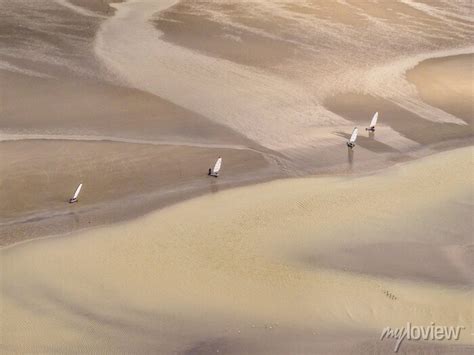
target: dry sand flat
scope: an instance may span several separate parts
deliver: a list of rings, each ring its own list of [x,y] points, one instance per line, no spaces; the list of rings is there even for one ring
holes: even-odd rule
[[[39,240],[1,250],[2,270],[3,349],[7,352],[130,352],[211,351],[275,353],[329,351],[389,351],[393,342],[380,343],[378,339],[383,326],[402,326],[408,321],[421,325],[438,324],[467,326],[459,342],[450,345],[407,342],[402,346],[409,351],[469,351],[472,315],[472,273],[469,269],[472,245],[472,226],[465,226],[466,210],[472,211],[472,171],[472,148],[464,148],[393,168],[384,173],[358,178],[312,178],[280,181],[231,190],[185,202],[127,223],[92,230],[64,237]],[[429,244],[440,253],[455,249],[455,263],[443,257],[437,261],[457,274],[466,273],[459,285],[447,285],[403,266],[402,256],[388,244],[377,251],[388,262],[375,265],[373,270],[341,270],[339,261],[320,266],[308,261],[308,254],[330,254],[339,248],[388,243],[394,238],[408,249],[412,243]]]

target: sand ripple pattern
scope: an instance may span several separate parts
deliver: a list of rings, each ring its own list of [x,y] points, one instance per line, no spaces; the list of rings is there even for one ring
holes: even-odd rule
[[[471,176],[464,171],[472,166],[472,148],[464,148],[391,169],[381,174],[356,178],[321,178],[283,180],[214,194],[176,205],[128,223],[89,230],[59,238],[38,240],[0,250],[3,271],[0,298],[4,349],[15,353],[176,353],[209,342],[214,343],[212,354],[225,343],[240,344],[234,353],[274,353],[272,346],[284,353],[289,344],[318,344],[329,340],[322,334],[344,334],[344,341],[380,344],[379,335],[382,327],[404,325],[408,321],[418,324],[452,324],[466,327],[458,344],[472,344],[472,271],[470,267],[471,232],[464,222],[472,210]],[[464,272],[469,276],[460,287],[444,284]],[[337,253],[346,251],[351,257],[340,258]],[[355,272],[357,264],[365,266],[364,272]],[[420,253],[413,253],[414,246],[422,246]],[[320,260],[332,257],[327,264],[321,265]],[[349,259],[356,265],[346,265]]]
[[[324,108],[324,100],[329,96],[345,92],[357,92],[385,98],[430,121],[464,124],[461,119],[426,104],[420,100],[414,87],[405,80],[405,72],[424,59],[473,52],[471,40],[474,30],[472,21],[463,14],[473,11],[467,4],[435,5],[407,0],[393,3],[388,10],[385,1],[367,3],[358,1],[342,1],[327,3],[307,1],[296,4],[291,1],[248,1],[244,2],[196,1],[173,7],[177,1],[160,1],[141,0],[112,5],[117,9],[116,15],[104,22],[97,36],[95,46],[96,54],[123,83],[151,92],[226,125],[270,148],[285,149],[311,144],[315,138],[312,132],[315,127],[345,125],[348,121]],[[259,40],[271,40],[275,46],[288,49],[280,52],[285,56],[272,65],[248,65],[171,43],[153,27],[153,21],[174,21],[166,17],[173,13],[209,21],[223,31],[228,41],[243,41],[244,36],[253,36]]]

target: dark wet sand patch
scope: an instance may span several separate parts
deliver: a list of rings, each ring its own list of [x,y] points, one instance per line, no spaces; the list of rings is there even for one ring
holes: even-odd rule
[[[122,0],[67,0],[77,6],[79,6],[94,12],[105,15],[111,15],[115,12],[114,8],[109,5],[112,3],[119,3],[124,1]]]
[[[226,127],[212,122],[204,117],[169,102],[156,96],[138,90],[101,83],[96,81],[35,78],[24,75],[0,71],[0,83],[9,89],[0,91],[0,99],[2,106],[0,113],[0,130],[16,133],[41,133],[58,134],[63,133],[81,135],[99,135],[146,139],[187,140],[211,143],[241,144],[255,147],[259,146],[246,138]]]
[[[214,192],[254,180],[264,180],[278,173],[260,153],[246,150],[223,149],[107,142],[57,141],[31,140],[0,143],[0,153],[3,158],[0,163],[1,187],[0,211],[2,236],[0,244],[4,245],[47,234],[52,234],[128,219],[159,207],[205,193]],[[207,172],[219,155],[224,158],[222,175],[218,179],[207,176]],[[79,183],[84,183],[79,203],[72,205],[66,202]]]
[[[474,114],[474,54],[469,54],[455,56],[431,59],[425,61],[415,68],[407,72],[407,79],[414,84],[415,84],[421,97],[426,103],[439,108],[456,116],[468,123],[472,134]]]
[[[447,123],[437,123],[424,119],[413,113],[404,109],[397,105],[387,100],[377,97],[359,94],[342,94],[332,97],[326,101],[325,106],[330,110],[350,121],[361,128],[367,127],[375,111],[379,111],[379,117],[378,126],[384,125],[388,126],[405,137],[424,146],[450,140],[473,138],[472,125],[462,125]],[[377,136],[377,130],[374,135]]]
[[[160,13],[154,22],[155,27],[164,33],[161,39],[202,53],[206,55],[229,60],[241,64],[269,69],[286,61],[296,56],[298,52],[297,46],[286,41],[257,34],[245,29],[230,25],[214,19],[209,14],[203,13],[195,8],[195,4],[191,2],[181,2],[176,5]],[[230,4],[211,4],[217,7],[216,10],[234,17],[242,16],[242,10]]]

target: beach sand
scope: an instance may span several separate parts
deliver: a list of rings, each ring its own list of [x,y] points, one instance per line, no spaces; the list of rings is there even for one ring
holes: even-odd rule
[[[150,140],[161,142],[241,145],[255,148],[259,146],[222,125],[210,122],[206,118],[171,103],[156,96],[141,91],[92,80],[64,78],[39,78],[0,70],[0,82],[10,89],[1,91],[2,107],[0,125],[0,134],[15,133],[25,135],[28,139],[28,134],[51,135],[67,135],[99,137],[103,136],[141,140]]]
[[[18,2],[9,4],[1,19],[5,51],[0,51],[0,153],[1,185],[9,187],[1,189],[0,244],[5,245],[18,241],[132,218],[156,208],[209,191],[208,180],[199,180],[214,157],[224,154],[224,169],[230,169],[217,184],[219,189],[281,177],[321,174],[343,174],[364,173],[384,168],[392,164],[455,147],[472,144],[472,92],[469,88],[472,76],[472,55],[436,58],[416,64],[425,57],[449,55],[451,46],[465,52],[469,29],[456,4],[449,18],[410,2],[396,3],[389,12],[378,4],[369,7],[353,1],[331,5],[314,3],[300,4],[253,3],[253,10],[235,3],[210,2],[116,3],[109,7],[110,1],[38,1],[36,6]],[[95,195],[81,196],[83,207],[61,206],[79,180],[88,181],[85,190]],[[345,143],[355,124],[361,129],[355,152],[345,149]],[[372,135],[363,131],[374,111],[379,111],[380,118],[376,133]],[[368,49],[376,39],[383,44],[388,35],[401,47],[376,46],[372,56]],[[179,178],[169,172],[176,168],[166,154],[170,151],[180,168]],[[367,26],[375,26],[377,38],[372,40],[365,36]],[[90,167],[110,166],[110,172],[99,169],[102,179]],[[55,148],[62,152],[57,158],[48,156]],[[120,204],[132,203],[133,209],[116,208]],[[400,53],[416,59],[406,64]],[[66,222],[64,217],[73,215],[75,223]],[[398,30],[405,25],[408,35]],[[177,184],[170,194],[172,180]],[[443,33],[433,39],[433,33]]]
[[[30,77],[22,74],[2,72],[0,78],[14,90],[1,93],[3,102],[0,141],[2,186],[10,186],[1,190],[1,246],[24,240],[132,218],[158,207],[210,191],[284,176],[314,174],[341,174],[362,173],[383,168],[391,164],[454,147],[472,144],[472,91],[463,89],[468,85],[471,55],[438,59],[420,64],[408,74],[424,99],[432,105],[462,117],[468,125],[430,122],[385,99],[357,94],[342,94],[326,99],[325,107],[350,121],[351,125],[313,129],[315,136],[319,137],[318,144],[302,149],[293,149],[277,152],[269,150],[228,128],[159,98],[140,91],[84,80],[69,81]],[[381,117],[375,134],[361,132],[355,152],[343,148],[353,124],[364,128],[375,106]],[[204,173],[218,155],[224,155],[226,173],[217,181],[210,183]],[[79,182],[84,182],[86,194],[78,207],[64,209],[65,202]],[[129,209],[119,207],[122,203],[134,205]],[[457,72],[452,81],[446,73]],[[443,86],[443,99],[436,89]]]
[[[390,351],[394,340],[379,341],[381,330],[386,326],[404,326],[407,321],[421,325],[437,324],[466,326],[458,342],[404,342],[403,352],[466,353],[472,350],[472,224],[465,222],[472,209],[472,168],[472,148],[463,148],[401,165],[373,175],[358,177],[290,179],[229,190],[191,200],[129,222],[59,237],[34,241],[1,250],[2,270],[3,349],[7,352],[134,352],[178,352],[275,353],[360,351]]]
[[[429,104],[437,107],[462,119],[469,124],[472,132],[472,124],[474,113],[473,103],[474,97],[473,79],[474,65],[474,55],[470,54],[427,60],[414,70],[408,71],[407,76],[408,80],[415,84],[422,99]]]
[[[259,1],[54,0],[0,1],[0,353],[260,353],[392,353],[395,340],[379,340],[382,327],[412,325],[465,325],[459,342],[404,342],[399,353],[472,353],[473,244],[472,145],[473,132],[472,47],[472,6],[469,2],[419,1],[381,2]],[[207,177],[207,170],[219,155],[225,160],[219,179]],[[355,125],[360,128],[356,149],[348,151],[346,142]],[[374,135],[364,130],[376,110],[380,118]],[[79,183],[85,183],[77,205],[67,201]]]
[[[53,140],[23,140],[0,143],[0,153],[3,158],[0,164],[2,198],[0,204],[1,226],[2,235],[0,246],[44,235],[61,233],[81,228],[127,219],[167,204],[208,192],[214,192],[251,181],[268,179],[277,173],[261,153],[245,149],[211,148],[175,145],[162,145],[99,141]],[[207,171],[216,161],[219,154],[225,157],[224,166],[227,172],[218,179],[207,177]],[[84,183],[80,203],[70,206],[67,202],[79,183]]]

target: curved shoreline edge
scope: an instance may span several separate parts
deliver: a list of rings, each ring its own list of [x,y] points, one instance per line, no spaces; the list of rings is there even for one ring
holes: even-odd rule
[[[382,176],[395,173],[407,167],[418,164],[422,164],[426,160],[430,160],[445,156],[450,154],[455,155],[460,152],[474,149],[472,140],[464,140],[453,146],[445,147],[440,151],[426,151],[425,153],[406,161],[402,161],[396,162],[386,167],[358,173],[359,174],[334,174],[312,175],[301,177],[276,177],[268,179],[261,179],[255,178],[242,184],[231,185],[227,187],[223,186],[221,193],[255,187],[273,183],[296,182],[303,180],[323,180],[332,179],[335,181],[349,181],[355,179],[361,179],[373,176],[373,177]],[[141,214],[118,221],[113,223],[101,224],[95,226],[82,228],[81,229],[41,236],[0,245],[0,250],[12,248],[26,243],[53,238],[61,238],[110,227],[125,225],[161,212],[171,208],[197,200],[215,194],[214,193],[198,193],[187,198],[173,199],[169,202],[157,208],[146,211]],[[92,210],[97,210],[98,206],[93,206]],[[35,219],[35,215],[28,217]],[[2,224],[5,226],[12,223]]]
[[[91,346],[102,351],[149,351],[153,348],[165,352],[198,344],[205,339],[220,337],[231,344],[240,339],[252,340],[251,344],[240,344],[239,349],[252,349],[260,343],[270,348],[280,340],[292,347],[303,339],[316,348],[327,343],[334,332],[343,331],[352,347],[362,343],[391,347],[379,341],[381,328],[388,326],[397,327],[409,322],[428,326],[434,317],[437,323],[466,326],[459,342],[429,345],[439,349],[458,349],[472,344],[470,319],[473,273],[468,266],[470,229],[460,222],[472,212],[472,177],[465,173],[468,164],[472,169],[472,147],[437,154],[394,167],[379,174],[362,177],[289,179],[234,189],[184,202],[129,222],[78,232],[65,238],[47,238],[0,250],[4,268],[1,297],[7,346],[16,350],[45,349],[53,342],[56,349]],[[422,342],[403,344],[407,347],[428,346]],[[443,233],[447,227],[456,238]],[[266,333],[270,324],[276,333]],[[130,333],[135,328],[141,329],[140,334]],[[291,337],[300,331],[302,338]],[[43,312],[49,306],[54,312]]]

